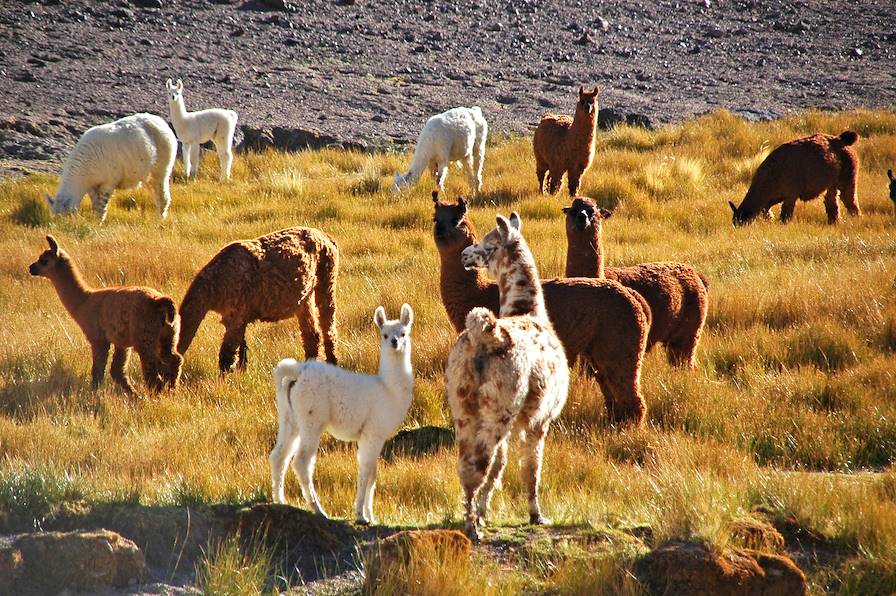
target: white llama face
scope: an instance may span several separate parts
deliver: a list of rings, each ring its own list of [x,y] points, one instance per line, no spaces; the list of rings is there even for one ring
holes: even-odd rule
[[[380,337],[380,347],[381,353],[391,351],[402,353],[410,348],[410,333],[413,320],[413,312],[411,308],[407,303],[402,306],[401,317],[397,320],[387,320],[384,308],[381,306],[377,308],[374,314],[374,322],[379,331]]]
[[[514,211],[509,220],[500,215],[496,216],[497,227],[491,231],[478,243],[467,247],[461,252],[461,262],[466,269],[485,268],[493,275],[497,275],[497,267],[505,246],[520,236],[521,220]]]
[[[169,98],[169,101],[174,102],[179,101],[182,96],[183,85],[181,80],[179,78],[176,84],[172,83],[171,79],[166,80],[166,87]]]

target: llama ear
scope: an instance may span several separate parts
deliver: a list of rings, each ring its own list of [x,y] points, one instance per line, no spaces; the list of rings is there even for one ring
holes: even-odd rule
[[[459,197],[458,200],[457,204],[463,208],[464,215],[465,214],[466,214],[468,210],[468,200],[463,197]]]
[[[892,181],[896,181],[896,178],[894,178],[893,170],[892,169],[888,169],[887,174],[888,174],[888,178]]]
[[[732,211],[732,212],[737,213],[737,208],[734,204],[733,202],[729,201],[728,203]]]
[[[571,212],[572,211],[572,207],[562,207],[561,209],[564,214],[567,214]]]
[[[414,317],[412,307],[406,303],[402,305],[400,320],[401,324],[406,327],[410,327],[412,325]]]
[[[434,204],[438,204],[439,191],[437,190],[433,190],[432,193],[432,199]]]
[[[178,79],[177,82],[177,89],[181,92],[183,88],[183,84],[181,79]]]
[[[518,231],[520,232],[522,223],[520,217],[518,213],[514,211],[511,213],[509,221],[511,226]]]
[[[510,224],[508,220],[502,215],[498,214],[496,217],[496,227],[502,237],[506,239],[509,235],[510,228]]]
[[[167,89],[171,89],[173,86],[172,81],[169,77],[166,81],[166,87]]]
[[[608,219],[612,217],[613,213],[613,211],[607,210],[609,209],[599,208],[597,211],[601,219]]]
[[[374,314],[373,321],[380,330],[386,322],[386,314],[383,306],[378,306]]]
[[[58,243],[52,235],[47,235],[46,238],[48,244],[54,255],[58,254],[59,250]]]

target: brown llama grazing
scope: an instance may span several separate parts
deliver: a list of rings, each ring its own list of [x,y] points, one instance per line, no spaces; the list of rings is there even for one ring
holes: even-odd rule
[[[894,177],[893,170],[889,169],[887,173],[889,180],[889,196],[891,200],[894,204],[894,208],[896,208],[896,177]]]
[[[563,174],[568,172],[568,185],[570,196],[576,196],[582,175],[591,165],[595,152],[595,142],[598,108],[598,86],[587,92],[581,86],[574,118],[565,115],[547,114],[542,118],[534,133],[533,145],[540,193],[545,193],[545,178],[547,177],[547,191],[554,195],[561,187]]]
[[[493,489],[500,484],[507,458],[508,443],[511,433],[521,437],[521,480],[527,495],[531,524],[550,523],[541,514],[538,497],[544,442],[551,423],[560,414],[567,399],[569,372],[564,350],[550,323],[535,262],[520,231],[521,222],[514,212],[509,220],[497,215],[497,228],[486,235],[481,242],[463,249],[461,259],[464,267],[485,269],[497,279],[500,292],[500,320],[487,308],[473,308],[466,317],[465,326],[449,355],[446,370],[446,393],[454,421],[458,447],[458,470],[464,493],[466,533],[475,541],[480,537],[478,527],[485,522]]]
[[[657,343],[665,345],[668,361],[674,366],[695,368],[695,352],[707,314],[708,302],[708,280],[691,266],[676,262],[655,262],[626,267],[604,267],[602,252],[602,220],[609,218],[613,213],[605,209],[599,209],[591,199],[577,196],[570,207],[565,207],[568,248],[565,276],[570,277],[604,277],[618,282],[642,295],[650,306],[652,318],[647,345],[648,351]]]
[[[330,237],[316,229],[293,227],[268,234],[255,239],[234,242],[221,249],[195,276],[180,307],[182,329],[178,348],[181,354],[186,353],[202,320],[210,310],[220,314],[225,331],[219,354],[219,368],[222,374],[231,371],[235,365],[240,369],[246,369],[248,350],[245,338],[246,326],[255,321],[273,322],[296,316],[300,325],[306,359],[317,359],[322,330],[326,361],[336,364],[335,346],[336,338],[334,289],[339,259],[338,247]]]
[[[551,279],[541,281],[549,317],[571,364],[581,357],[601,388],[610,420],[614,423],[642,424],[645,416],[646,405],[640,389],[640,372],[650,324],[649,308],[643,297],[614,281],[591,279]],[[476,242],[475,228],[467,216],[468,202],[461,197],[456,204],[438,202],[438,193],[434,192],[434,237],[441,259],[440,288],[442,300],[450,321],[458,333],[465,329],[467,315],[474,307],[484,307],[498,313],[500,304],[499,285],[476,270],[467,270],[461,263],[461,252]]]
[[[852,146],[859,138],[857,133],[847,130],[837,136],[820,133],[783,144],[772,151],[760,165],[754,175],[746,195],[739,208],[729,201],[733,214],[732,222],[736,226],[748,224],[761,214],[768,217],[772,206],[783,202],[780,215],[782,223],[788,222],[792,217],[797,200],[810,201],[825,192],[824,202],[829,224],[836,224],[839,219],[838,192],[850,215],[857,216],[861,215],[857,200],[856,188],[858,168],[858,158]]]
[[[52,236],[46,236],[49,247],[29,268],[30,275],[46,277],[52,282],[63,304],[79,326],[90,344],[92,353],[91,388],[97,390],[103,378],[110,348],[114,346],[110,375],[126,393],[133,396],[134,392],[125,371],[131,348],[135,349],[140,358],[144,381],[151,391],[159,391],[167,384],[171,389],[176,386],[180,375],[183,359],[175,350],[180,328],[180,320],[173,300],[151,288],[141,287],[119,287],[92,289],[85,283],[72,259],[58,244]]]

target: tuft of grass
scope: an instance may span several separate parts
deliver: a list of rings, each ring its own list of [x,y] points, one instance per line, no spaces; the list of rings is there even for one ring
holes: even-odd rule
[[[81,499],[85,494],[78,482],[68,474],[49,467],[39,466],[35,467],[24,467],[5,472],[0,478],[0,511],[26,516],[38,521],[54,510],[60,504]]]
[[[209,596],[260,596],[267,593],[278,593],[268,584],[272,573],[271,555],[258,540],[252,548],[244,549],[239,534],[224,539],[209,547],[209,552],[198,561],[196,568],[196,583],[202,594]]]
[[[45,200],[31,196],[27,196],[22,198],[17,208],[13,211],[11,216],[13,221],[17,224],[34,228],[41,227],[48,227],[52,221],[52,214]]]

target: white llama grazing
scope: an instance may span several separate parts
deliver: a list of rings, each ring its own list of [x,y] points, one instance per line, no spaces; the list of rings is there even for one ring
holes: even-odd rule
[[[384,443],[400,426],[412,402],[413,388],[410,330],[413,320],[413,311],[409,305],[403,304],[399,320],[387,320],[382,305],[374,312],[374,321],[381,334],[379,371],[377,375],[357,374],[320,361],[298,362],[292,359],[283,359],[274,370],[279,420],[278,440],[270,455],[274,501],[285,503],[284,484],[287,465],[292,458],[292,468],[298,477],[306,501],[318,514],[326,516],[316,494],[313,482],[314,465],[321,434],[326,431],[339,440],[358,442],[358,490],[353,511],[359,524],[375,523],[373,504],[377,462]]]
[[[234,110],[216,108],[187,112],[183,97],[183,84],[179,78],[175,85],[169,78],[165,83],[169,96],[169,104],[171,121],[178,138],[182,144],[182,156],[187,177],[194,176],[198,173],[200,148],[201,143],[212,141],[215,145],[220,165],[220,180],[229,180],[233,158],[232,147],[238,116]]]
[[[417,182],[425,170],[429,169],[436,179],[439,189],[444,191],[444,183],[450,162],[460,162],[464,170],[469,184],[474,194],[479,194],[482,184],[482,172],[485,155],[488,126],[479,106],[454,108],[429,118],[419,135],[412,163],[407,174],[396,173],[394,179],[393,192],[398,192],[401,188],[413,185]]]
[[[529,502],[530,524],[550,523],[541,513],[538,496],[544,442],[551,422],[560,414],[567,398],[569,375],[565,354],[546,314],[541,286],[533,257],[519,231],[521,222],[515,212],[509,220],[497,215],[497,228],[486,235],[480,243],[463,249],[462,262],[466,268],[485,268],[497,278],[500,291],[500,320],[487,308],[476,307],[467,314],[466,326],[449,354],[446,370],[446,391],[455,426],[458,449],[458,470],[465,497],[465,529],[472,540],[479,540],[479,526],[485,522],[493,489],[500,484],[507,457],[507,443],[512,432],[521,439],[521,479]]]
[[[171,201],[169,181],[175,158],[177,143],[174,134],[163,119],[151,114],[140,113],[88,129],[80,138],[64,164],[60,181],[55,197],[45,196],[53,213],[75,213],[84,195],[90,195],[93,210],[97,213],[101,222],[105,219],[111,194],[114,190],[132,188],[147,180],[153,193],[160,216],[166,218]]]

